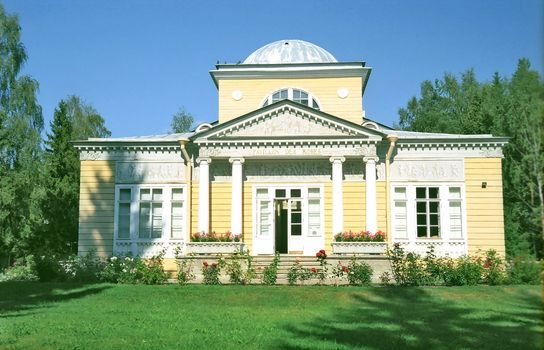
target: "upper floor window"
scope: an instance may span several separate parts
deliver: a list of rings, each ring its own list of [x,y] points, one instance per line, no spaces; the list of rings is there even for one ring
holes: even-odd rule
[[[277,91],[267,97],[263,103],[263,107],[281,100],[288,99],[293,101],[319,110],[320,107],[314,96],[305,91],[298,89],[290,88],[286,88]]]

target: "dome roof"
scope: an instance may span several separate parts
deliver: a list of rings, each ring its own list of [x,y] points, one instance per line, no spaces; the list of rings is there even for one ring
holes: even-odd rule
[[[308,42],[300,40],[280,40],[266,45],[258,49],[246,58],[243,64],[271,64],[306,63],[335,63],[337,61],[333,55],[324,49],[318,46]]]

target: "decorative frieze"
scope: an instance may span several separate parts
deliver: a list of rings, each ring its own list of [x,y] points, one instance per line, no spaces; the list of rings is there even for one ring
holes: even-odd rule
[[[181,183],[185,182],[185,166],[182,162],[173,163],[151,162],[117,162],[116,173],[116,183]]]
[[[464,165],[463,160],[396,160],[391,163],[390,173],[391,181],[411,181],[415,182],[420,181],[464,181]]]
[[[130,161],[182,161],[183,159],[182,154],[179,147],[175,149],[157,150],[110,150],[106,149],[88,150],[80,150],[80,160],[107,160]]]
[[[373,144],[360,144],[342,143],[341,141],[328,144],[306,144],[295,142],[284,142],[279,145],[232,143],[217,144],[217,148],[212,144],[202,145],[200,149],[200,156],[212,157],[229,158],[234,155],[246,158],[273,157],[320,157],[343,156],[376,156],[376,146]]]

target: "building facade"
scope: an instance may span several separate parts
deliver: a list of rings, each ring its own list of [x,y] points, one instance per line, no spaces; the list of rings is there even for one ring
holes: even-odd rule
[[[93,139],[76,142],[81,161],[79,254],[94,250],[103,256],[129,253],[148,257],[165,249],[167,258],[173,258],[176,252],[184,253],[192,232],[229,232],[239,236],[252,255],[272,254],[276,251],[286,254],[314,255],[319,249],[329,250],[335,234],[347,231],[385,231],[388,244],[399,243],[408,250],[423,253],[432,245],[440,255],[457,256],[474,253],[480,249],[494,249],[504,254],[504,241],[501,158],[506,139],[489,135],[460,135],[412,132],[396,130],[366,118],[363,108],[363,96],[371,71],[363,62],[339,62],[327,51],[313,44],[298,40],[283,40],[266,45],[254,52],[241,64],[219,64],[210,74],[218,90],[218,121],[200,125],[191,133],[119,138]]]

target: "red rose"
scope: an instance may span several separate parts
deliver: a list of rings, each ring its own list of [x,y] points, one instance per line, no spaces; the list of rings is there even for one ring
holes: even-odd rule
[[[317,273],[317,270],[314,266],[311,270],[312,273]]]
[[[349,269],[345,266],[342,266],[342,270],[346,273],[349,273]]]
[[[326,254],[326,251],[322,249],[323,250],[318,251],[321,252],[319,253]]]
[[[204,260],[203,265],[204,267],[208,267],[208,263],[205,261]]]

